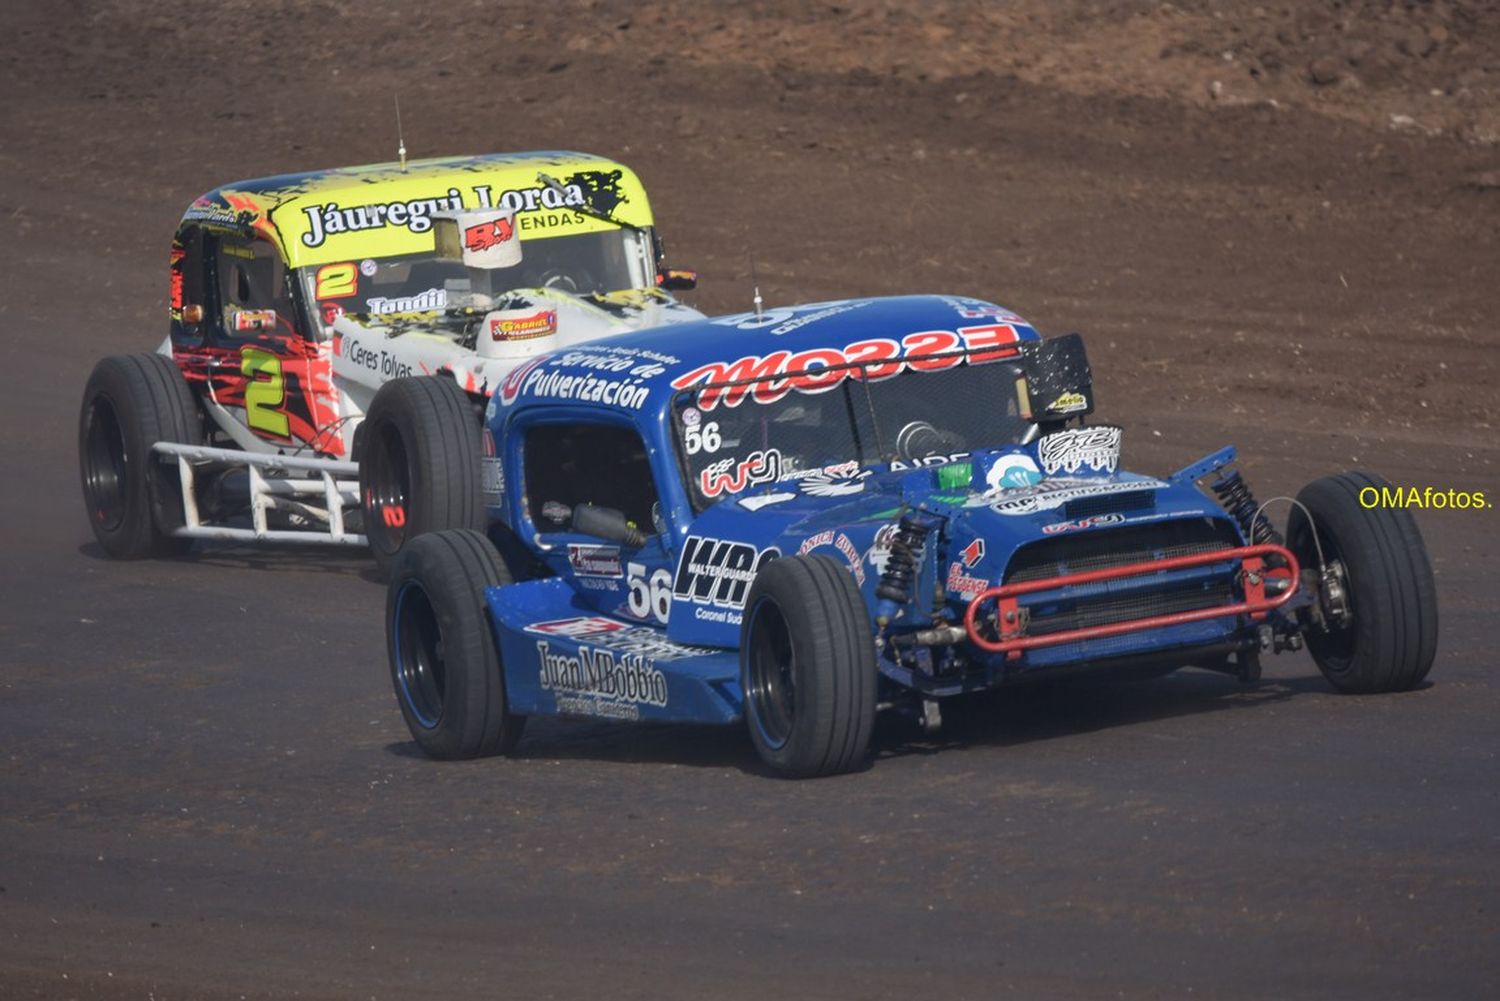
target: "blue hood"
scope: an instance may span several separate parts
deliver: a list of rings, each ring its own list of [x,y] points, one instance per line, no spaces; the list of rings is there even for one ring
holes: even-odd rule
[[[692,524],[692,537],[748,542],[760,553],[829,555],[849,568],[871,609],[897,524],[904,513],[915,509],[933,516],[942,528],[931,535],[920,560],[916,594],[932,595],[940,583],[951,612],[959,614],[979,592],[1000,582],[1017,551],[1023,546],[1062,536],[1098,532],[1177,519],[1232,523],[1218,505],[1187,480],[1167,480],[1126,472],[1082,468],[1043,475],[1036,443],[931,460],[935,464],[914,469],[876,469],[778,482],[760,491],[725,500],[704,511]],[[728,646],[738,642],[737,622],[705,623],[674,615],[668,631],[677,640]]]

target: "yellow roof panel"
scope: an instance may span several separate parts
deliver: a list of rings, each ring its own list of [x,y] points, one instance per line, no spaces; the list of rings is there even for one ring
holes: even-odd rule
[[[516,211],[518,227],[527,240],[608,230],[612,224],[579,211],[582,206],[637,227],[653,225],[648,198],[635,173],[621,163],[592,155],[560,151],[486,155],[411,161],[404,170],[393,162],[239,181],[219,188],[194,201],[183,220],[253,228],[277,244],[290,266],[297,267],[368,257],[377,258],[431,250],[431,213],[508,205]],[[540,172],[558,181],[565,194],[550,189],[537,179]]]

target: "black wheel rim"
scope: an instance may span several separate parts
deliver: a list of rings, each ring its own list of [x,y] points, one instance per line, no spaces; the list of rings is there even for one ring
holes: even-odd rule
[[[108,399],[98,395],[89,404],[86,420],[83,455],[85,490],[90,515],[98,527],[107,532],[119,528],[125,517],[127,505],[128,459],[116,412]]]
[[[1356,636],[1354,617],[1356,612],[1353,593],[1354,585],[1347,562],[1343,558],[1338,541],[1325,526],[1317,533],[1323,556],[1329,563],[1340,561],[1345,570],[1345,598],[1350,614],[1349,624],[1340,629],[1331,629],[1326,632],[1314,625],[1305,630],[1306,641],[1310,651],[1321,666],[1336,673],[1346,670],[1354,655]],[[1314,544],[1312,530],[1307,522],[1303,520],[1288,543],[1303,567],[1318,567],[1318,547]]]
[[[748,690],[746,694],[752,722],[765,744],[774,750],[783,747],[790,738],[795,719],[796,692],[795,675],[795,657],[786,620],[780,609],[772,600],[762,598],[754,607],[748,636]]]
[[[384,424],[375,430],[369,454],[365,458],[366,467],[365,482],[366,534],[372,545],[383,553],[393,555],[401,549],[407,537],[407,526],[410,515],[409,502],[410,479],[406,451],[400,434],[394,425]]]
[[[418,723],[427,730],[436,727],[442,718],[446,680],[443,641],[435,610],[425,590],[416,581],[406,581],[398,593],[394,616],[395,679],[400,697]]]

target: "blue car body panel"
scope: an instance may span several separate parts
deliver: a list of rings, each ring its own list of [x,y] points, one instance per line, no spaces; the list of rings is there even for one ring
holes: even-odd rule
[[[731,722],[741,717],[738,646],[745,601],[758,566],[777,557],[825,553],[849,569],[874,620],[890,537],[902,515],[913,512],[942,526],[919,552],[913,593],[935,596],[925,622],[892,621],[887,631],[896,634],[936,622],[959,622],[969,602],[1036,546],[1052,545],[1059,555],[1056,574],[1071,572],[1065,543],[1161,522],[1192,523],[1240,546],[1240,527],[1193,482],[1233,459],[1224,449],[1164,480],[1086,464],[1047,475],[1040,442],[850,469],[840,468],[809,479],[776,481],[728,495],[695,514],[684,482],[671,414],[674,395],[780,364],[792,371],[799,358],[836,358],[877,337],[898,352],[918,335],[972,349],[1041,339],[1036,330],[1005,308],[960,296],[912,296],[844,301],[721,318],[626,334],[537,357],[511,372],[491,399],[486,426],[499,451],[487,506],[490,520],[524,541],[554,577],[487,590],[486,595],[513,712],[581,714],[616,719]],[[644,442],[661,508],[660,531],[634,548],[568,532],[540,532],[527,513],[522,451],[526,430],[539,424],[581,421],[633,428]],[[1235,638],[1245,623],[1229,617],[1032,649],[1018,657],[967,651],[985,674],[972,683],[1078,662],[1203,646]],[[1021,603],[1036,616],[1055,616],[1102,594],[1123,599],[1164,587],[1186,595],[1225,588],[1238,567],[1224,563],[1029,595]],[[885,646],[879,657],[882,673],[897,684],[916,684],[916,675]]]
[[[658,629],[602,615],[578,599],[566,579],[552,578],[489,588],[485,594],[501,658],[510,710],[524,715],[557,713],[636,721],[690,721],[728,724],[741,718],[738,651],[697,648],[672,642]]]

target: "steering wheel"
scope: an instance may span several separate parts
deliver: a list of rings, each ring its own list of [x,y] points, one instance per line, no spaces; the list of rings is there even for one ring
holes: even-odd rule
[[[954,432],[939,429],[925,419],[908,422],[898,433],[896,439],[896,449],[899,457],[907,461],[917,461],[932,455],[962,451],[966,447],[963,438]]]
[[[537,286],[544,288],[550,288],[573,293],[580,293],[593,290],[596,286],[593,277],[585,270],[577,268],[568,268],[555,267],[542,272],[537,278]]]

